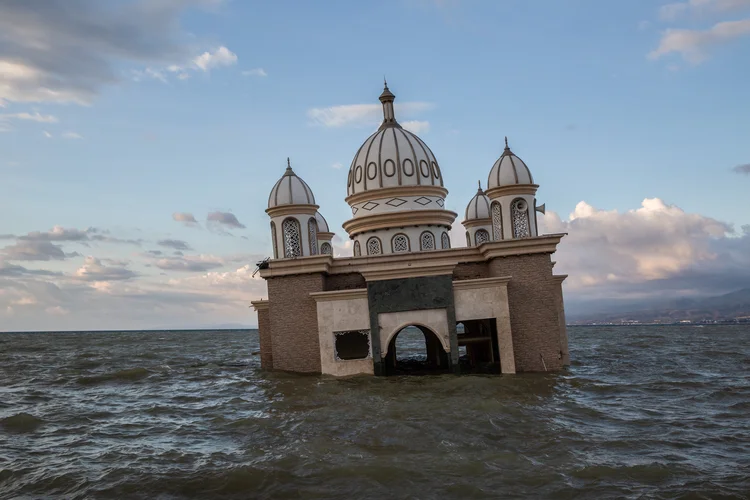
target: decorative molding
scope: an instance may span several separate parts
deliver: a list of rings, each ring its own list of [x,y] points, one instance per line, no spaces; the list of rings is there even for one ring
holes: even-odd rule
[[[436,274],[449,274],[448,268],[453,269],[458,263],[468,263],[485,262],[495,258],[544,253],[552,254],[565,233],[561,233],[514,240],[504,240],[485,243],[480,247],[463,247],[425,252],[395,253],[372,256],[346,257],[334,258],[330,255],[322,255],[292,259],[271,260],[267,269],[260,270],[261,277],[266,278],[298,274],[327,273],[327,274],[370,273],[376,279],[391,279],[378,277],[389,271],[397,277],[406,277]]]
[[[425,206],[433,202],[432,201],[430,198],[428,198],[423,196],[414,200],[414,202],[420,205]]]
[[[506,276],[504,277],[496,277],[453,281],[453,286],[454,290],[477,289],[481,288],[498,287],[506,288],[512,277],[510,276]]]
[[[557,283],[562,284],[562,282],[569,276],[567,275],[553,275],[553,280]]]
[[[379,206],[379,203],[375,203],[375,202],[370,201],[359,207],[365,210],[370,211]]]
[[[451,275],[457,263],[439,264],[426,264],[412,266],[410,263],[405,266],[396,266],[392,263],[385,263],[377,268],[371,268],[360,272],[367,282],[374,281],[430,276]]]
[[[343,228],[351,237],[364,232],[402,227],[406,227],[426,225],[451,226],[457,217],[457,213],[446,210],[433,210],[429,209],[423,210],[416,210],[400,212],[388,212],[368,215],[357,218],[351,219],[343,224]]]
[[[481,219],[464,220],[461,224],[467,229],[481,226],[492,227],[492,222],[491,218],[485,218]]]
[[[319,208],[319,205],[305,205],[298,204],[294,205],[284,205],[266,209],[266,213],[272,218],[289,215],[295,215],[302,214],[314,216]]]
[[[512,195],[535,195],[539,185],[533,184],[520,184],[516,185],[501,186],[489,189],[484,193],[492,200],[505,196]]]
[[[254,301],[251,302],[251,306],[253,307],[256,312],[269,309],[270,302],[266,299],[262,300]]]
[[[399,207],[408,202],[408,201],[401,198],[394,198],[384,203],[387,205],[398,208]]]
[[[448,190],[441,186],[427,185],[410,185],[408,186],[396,186],[392,187],[375,189],[364,191],[348,196],[345,200],[349,206],[377,199],[403,197],[433,196],[434,197],[444,198],[448,195]]]
[[[317,233],[319,242],[320,241],[328,241],[332,239],[335,235],[335,233],[331,232],[320,232],[318,233]]]
[[[321,292],[313,292],[309,294],[316,302],[345,300],[364,299],[368,297],[366,288],[354,289],[331,291]]]

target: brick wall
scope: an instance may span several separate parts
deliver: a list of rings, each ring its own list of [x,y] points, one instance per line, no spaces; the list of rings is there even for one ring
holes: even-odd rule
[[[560,370],[563,363],[560,357],[560,350],[567,352],[567,346],[561,346],[560,340],[559,309],[560,305],[559,286],[552,277],[552,265],[549,253],[507,257],[494,259],[488,263],[491,276],[512,276],[508,289],[510,316],[516,366],[517,372],[530,371],[543,371],[544,367],[540,356],[541,352],[548,370]]]
[[[308,295],[313,292],[324,291],[324,276],[320,273],[269,278],[267,281],[270,306],[270,319],[272,342],[273,368],[277,370],[320,373],[321,369],[316,301]]]
[[[480,263],[459,263],[454,269],[453,280],[458,280],[477,279],[490,277],[488,265],[485,261]]]
[[[325,287],[326,291],[346,290],[353,289],[362,289],[367,288],[367,284],[363,276],[359,273],[349,273],[345,274],[328,275],[325,280]]]
[[[258,324],[260,348],[261,366],[262,369],[270,370],[273,369],[273,358],[272,351],[271,330],[269,309],[263,309],[258,311]]]

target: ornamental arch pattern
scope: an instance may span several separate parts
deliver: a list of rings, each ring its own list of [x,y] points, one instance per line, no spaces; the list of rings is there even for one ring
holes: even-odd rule
[[[283,221],[282,226],[284,245],[284,254],[285,258],[290,258],[299,257],[303,255],[302,251],[301,230],[299,221],[295,218],[288,218]]]

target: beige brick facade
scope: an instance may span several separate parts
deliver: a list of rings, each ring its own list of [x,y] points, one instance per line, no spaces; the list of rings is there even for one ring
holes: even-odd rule
[[[509,306],[516,367],[517,372],[532,371],[544,371],[546,365],[547,370],[552,371],[561,369],[563,365],[561,351],[567,352],[567,346],[563,349],[560,343],[559,283],[553,278],[550,254],[535,254],[503,257],[490,260],[489,265],[491,276],[512,276],[508,288]]]
[[[324,291],[324,277],[322,273],[314,273],[271,278],[267,280],[268,286],[270,321],[272,341],[272,356],[274,370],[316,373],[320,373],[321,369],[316,304],[310,293]]]
[[[262,369],[273,370],[273,359],[271,327],[269,309],[265,308],[258,310],[258,325],[259,335],[261,366]]]

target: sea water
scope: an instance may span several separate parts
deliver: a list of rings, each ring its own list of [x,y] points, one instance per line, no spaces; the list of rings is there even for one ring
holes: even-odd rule
[[[502,376],[438,376],[334,378],[263,372],[259,367],[257,331],[239,331],[0,334],[0,498],[306,498],[347,499],[514,498],[748,498],[750,494],[750,330],[747,326],[569,327],[572,366],[564,372]],[[401,348],[401,353],[419,355],[414,338]]]

